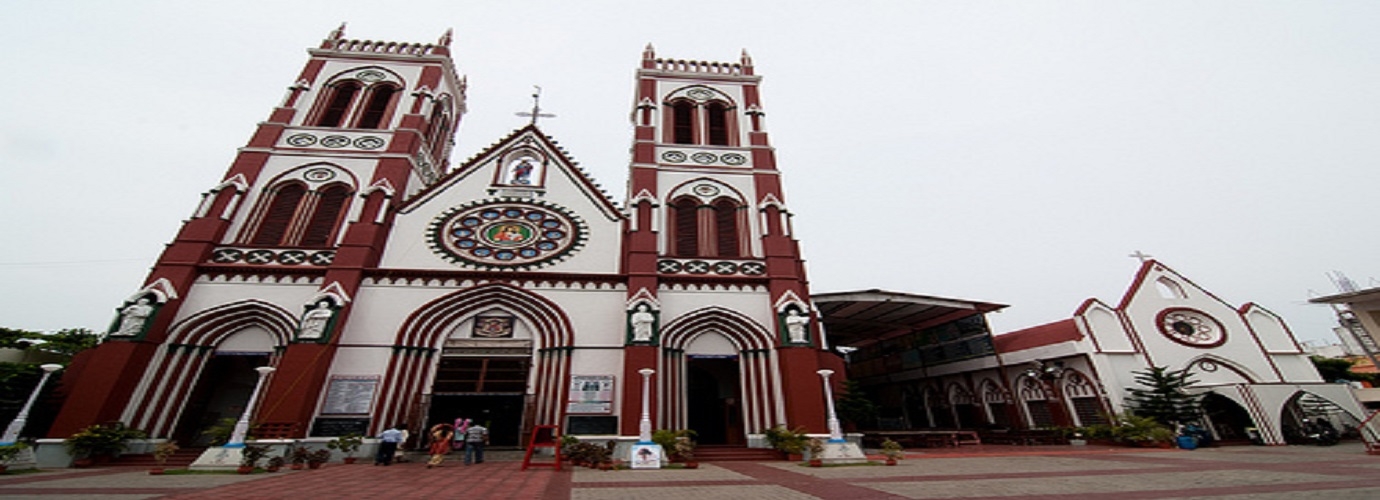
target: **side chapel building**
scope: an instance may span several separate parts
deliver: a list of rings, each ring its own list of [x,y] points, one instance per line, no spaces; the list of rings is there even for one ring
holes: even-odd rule
[[[637,73],[633,142],[626,201],[618,205],[533,121],[459,165],[447,163],[466,107],[466,81],[451,58],[449,32],[435,44],[348,40],[340,27],[315,49],[282,103],[271,111],[157,261],[144,283],[121,306],[104,343],[75,360],[63,382],[68,397],[49,435],[62,438],[87,425],[119,420],[157,437],[191,442],[217,420],[238,417],[258,379],[254,367],[271,366],[255,416],[262,435],[297,437],[377,432],[397,422],[417,427],[464,416],[491,424],[494,444],[516,444],[535,425],[559,425],[573,433],[636,436],[646,379],[655,428],[694,428],[704,443],[741,444],[777,423],[825,432],[822,368],[843,372],[843,361],[823,343],[765,122],[758,77],[746,52],[736,63],[660,59],[648,45]]]

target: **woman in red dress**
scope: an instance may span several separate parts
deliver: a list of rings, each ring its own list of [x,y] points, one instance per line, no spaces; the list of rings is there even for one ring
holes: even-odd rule
[[[442,423],[438,423],[431,428],[429,433],[430,441],[428,468],[439,466],[443,462],[445,455],[449,453],[451,449],[451,442],[454,436],[453,428],[450,424]]]

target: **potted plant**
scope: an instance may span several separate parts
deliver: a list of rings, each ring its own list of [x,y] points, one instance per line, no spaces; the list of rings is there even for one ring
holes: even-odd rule
[[[148,474],[155,475],[160,475],[164,473],[166,460],[179,450],[178,445],[172,441],[164,441],[156,446],[153,451],[153,455],[158,465],[156,468],[150,470]]]
[[[331,452],[326,449],[319,449],[309,453],[306,459],[307,465],[309,469],[318,469],[326,462],[330,460]]]
[[[802,427],[792,431],[781,424],[766,430],[764,434],[770,446],[782,453],[785,458],[792,461],[799,461],[806,445],[807,438]]]
[[[80,467],[86,466],[99,461],[108,462],[126,449],[126,439],[140,439],[146,437],[145,433],[139,430],[130,428],[121,422],[113,422],[108,424],[99,424],[90,426],[75,433],[64,440],[64,445],[70,454],[75,458],[74,465]]]
[[[667,458],[674,462],[677,461],[684,461],[684,457],[680,456],[676,451],[680,445],[680,439],[690,439],[698,435],[695,431],[687,429],[673,430],[661,429],[654,432],[652,437],[652,441],[660,445],[667,454]],[[690,445],[692,450],[694,445],[692,440]]]
[[[353,455],[361,446],[363,442],[363,436],[355,433],[351,433],[337,437],[326,443],[327,448],[340,451],[345,455],[343,459],[344,463],[349,464],[355,463],[356,459]]]
[[[690,469],[694,469],[698,468],[698,464],[694,458],[694,453],[697,443],[688,436],[681,436],[676,438],[673,448],[676,457],[685,463],[685,468]]]
[[[5,473],[10,463],[29,446],[25,443],[18,442],[8,445],[0,446],[0,473]]]
[[[887,438],[881,444],[881,451],[886,459],[886,465],[891,466],[897,465],[898,461],[904,458],[904,451],[902,445],[897,442]]]
[[[269,459],[266,464],[266,470],[271,473],[279,471],[284,464],[285,460],[282,456],[274,456]]]
[[[810,453],[809,464],[810,467],[823,467],[822,456],[824,449],[824,440],[820,438],[810,438],[808,441],[808,449]]]
[[[248,445],[242,449],[242,458],[240,466],[236,469],[239,474],[251,474],[257,466],[259,461],[262,460],[269,450],[267,446]]]
[[[311,454],[308,448],[301,446],[297,446],[292,449],[290,457],[291,461],[290,470],[302,470],[307,462]]]

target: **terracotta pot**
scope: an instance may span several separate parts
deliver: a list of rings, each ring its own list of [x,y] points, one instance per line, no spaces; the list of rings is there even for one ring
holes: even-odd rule
[[[697,469],[698,467],[698,462],[690,461],[685,463],[685,468],[688,469]]]
[[[314,469],[319,469],[322,465],[322,463],[318,462],[309,462],[307,465],[309,469],[316,470]]]
[[[355,457],[345,457],[342,461],[346,464],[352,464],[356,463],[357,458]]]
[[[90,458],[82,458],[78,459],[75,459],[71,465],[75,468],[84,468],[92,466],[95,462]]]
[[[154,468],[156,469],[151,469],[148,471],[149,475],[164,475],[164,469],[160,468]]]
[[[251,474],[255,468],[252,466],[240,466],[236,469],[238,473],[244,475]]]
[[[894,466],[898,464],[897,460],[893,458],[887,458],[885,462],[886,466]]]
[[[787,454],[787,461],[798,462],[803,461],[803,455],[801,454],[789,453],[791,454]]]
[[[304,464],[298,463],[294,463],[290,465],[290,469],[293,470],[301,470],[304,468]]]
[[[598,469],[603,471],[607,471],[612,469],[612,464],[607,462],[600,462],[598,465]]]
[[[270,466],[266,468],[266,471],[271,473],[279,471],[281,467],[279,466]]]
[[[820,459],[811,459],[809,462],[809,466],[812,467],[822,467],[823,465],[822,460]]]

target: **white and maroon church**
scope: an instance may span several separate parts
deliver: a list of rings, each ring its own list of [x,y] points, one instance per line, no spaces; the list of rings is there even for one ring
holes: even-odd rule
[[[49,435],[62,438],[87,425],[119,420],[157,437],[193,443],[213,422],[241,415],[259,376],[254,368],[269,365],[255,417],[261,437],[328,436],[353,431],[372,435],[395,423],[417,427],[464,416],[491,424],[494,444],[516,444],[535,425],[557,425],[574,434],[637,436],[646,368],[654,427],[695,429],[704,443],[742,444],[772,425],[783,424],[822,433],[826,424],[820,369],[843,371],[843,361],[823,343],[765,122],[758,77],[747,55],[732,63],[659,59],[648,45],[637,74],[627,200],[613,201],[533,120],[458,166],[447,161],[466,106],[466,82],[451,56],[449,33],[434,44],[347,40],[341,27],[315,48],[281,104],[272,110],[158,260],[144,283],[121,304],[104,343],[75,360],[62,384],[67,399]]]

